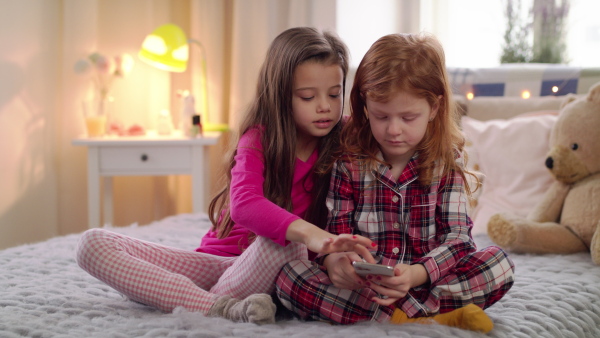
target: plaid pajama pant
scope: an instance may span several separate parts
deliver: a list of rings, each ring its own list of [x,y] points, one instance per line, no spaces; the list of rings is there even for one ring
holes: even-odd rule
[[[274,282],[283,265],[292,260],[307,259],[307,249],[303,244],[292,243],[283,247],[264,237],[259,237],[238,257],[224,257],[169,247],[129,237],[102,229],[92,229],[83,233],[78,245],[76,258],[79,266],[93,276],[110,286],[130,299],[170,313],[174,308],[181,306],[190,311],[197,311],[206,314],[219,297],[225,295],[240,299],[256,293],[264,293],[271,294],[274,290]]]
[[[375,321],[382,322],[389,321],[395,307],[399,307],[410,317],[419,317],[448,312],[472,303],[485,309],[501,299],[511,287],[514,282],[514,265],[501,248],[490,246],[461,258],[450,272],[440,279],[428,285],[412,289],[407,296],[397,301],[395,305],[384,307],[369,300],[378,294],[368,288],[353,290],[340,289],[334,286],[325,271],[318,264],[305,260],[293,261],[284,266],[276,282],[276,292],[283,305],[301,319],[323,321],[339,324],[352,324],[363,321]]]

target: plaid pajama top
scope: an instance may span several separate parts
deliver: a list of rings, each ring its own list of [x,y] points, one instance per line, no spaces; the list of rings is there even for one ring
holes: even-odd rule
[[[472,223],[466,212],[467,200],[462,177],[457,173],[442,177],[439,170],[435,171],[431,186],[425,187],[419,183],[417,174],[418,154],[414,155],[396,181],[392,178],[388,167],[382,164],[370,171],[362,170],[357,162],[338,161],[334,166],[327,204],[329,211],[328,231],[334,234],[350,233],[363,235],[378,244],[374,258],[378,263],[393,266],[399,263],[412,264],[423,264],[429,274],[430,282],[434,283],[449,273],[451,268],[463,257],[476,251],[476,246],[470,234]],[[410,293],[423,291],[422,295],[413,295],[420,299],[427,299],[428,288],[417,287]],[[462,163],[462,157],[457,162]]]
[[[439,166],[435,169],[431,186],[422,186],[417,179],[418,154],[414,155],[396,181],[392,176],[388,167],[380,165],[373,170],[361,170],[360,163],[340,160],[334,165],[327,203],[330,218],[326,229],[334,234],[351,233],[368,237],[378,244],[374,257],[378,263],[393,266],[399,263],[410,264],[423,264],[431,282],[410,289],[408,294],[390,306],[380,306],[370,300],[377,294],[368,287],[352,290],[339,289],[329,280],[326,269],[322,265],[324,257],[318,257],[315,264],[305,261],[290,262],[284,267],[277,281],[277,294],[282,303],[301,319],[318,320],[343,324],[350,324],[367,320],[382,322],[389,320],[395,308],[399,308],[410,317],[420,317],[438,313],[445,313],[473,303],[484,309],[501,299],[514,283],[514,265],[501,248],[490,246],[478,251],[470,234],[472,223],[466,212],[467,201],[463,178],[454,170],[444,177]],[[456,160],[458,165],[463,165],[461,157]]]

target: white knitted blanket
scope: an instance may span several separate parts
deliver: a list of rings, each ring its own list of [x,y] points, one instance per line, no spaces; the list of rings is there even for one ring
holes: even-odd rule
[[[245,323],[235,323],[219,318],[209,318],[182,309],[167,314],[125,299],[115,291],[79,268],[74,259],[74,253],[79,234],[54,238],[40,243],[16,247],[0,251],[0,337],[341,337],[485,337],[486,335],[438,325],[421,325],[417,324],[399,325],[368,323],[350,326],[337,326],[313,322],[301,322],[297,320],[281,320],[274,324],[261,326]],[[495,327],[487,336],[498,337],[600,337],[600,267],[592,263],[589,254],[571,255],[510,255],[516,265],[516,282],[505,298],[485,311],[494,321]],[[112,230],[139,238],[181,248],[194,249],[209,226],[206,216],[198,214],[185,214],[167,218],[147,226],[131,226]],[[486,236],[475,237],[480,248],[492,244]]]

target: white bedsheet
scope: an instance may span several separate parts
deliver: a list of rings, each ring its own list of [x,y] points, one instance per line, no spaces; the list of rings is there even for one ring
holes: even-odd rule
[[[74,259],[74,252],[79,235],[70,235],[35,244],[21,246],[0,251],[0,337],[341,337],[486,337],[486,335],[438,325],[422,325],[414,324],[398,326],[389,324],[366,323],[352,326],[335,326],[322,323],[282,320],[272,325],[261,326],[245,323],[235,323],[219,318],[209,318],[180,309],[168,314],[162,313],[149,307],[126,300],[114,290],[89,275],[78,267]],[[510,255],[516,265],[516,283],[505,297],[486,311],[495,323],[495,327],[488,337],[600,337],[600,267],[593,264],[588,254],[582,253],[573,255]],[[133,226],[111,229],[141,239],[192,250],[197,246],[203,233],[208,229],[209,223],[205,215],[185,214],[168,218],[147,226]],[[476,240],[480,247],[492,244],[485,235],[477,235]]]

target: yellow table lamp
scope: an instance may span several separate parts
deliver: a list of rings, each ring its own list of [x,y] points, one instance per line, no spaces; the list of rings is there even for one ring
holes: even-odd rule
[[[208,114],[208,98],[206,61],[206,57],[204,47],[199,41],[187,38],[183,30],[178,26],[174,24],[164,24],[155,29],[152,33],[147,36],[143,42],[138,55],[141,60],[159,69],[175,72],[183,72],[186,70],[189,57],[189,43],[192,42],[196,44],[200,47],[202,55],[201,65],[202,69],[202,78],[201,78],[203,114]],[[218,124],[204,123],[203,129],[206,131],[225,131],[229,129],[227,124]]]
[[[181,28],[173,24],[166,24],[157,28],[150,34],[146,37],[139,52],[139,58],[149,64],[163,70],[175,72],[183,72],[186,70],[189,57],[189,52],[188,41],[185,34]]]

